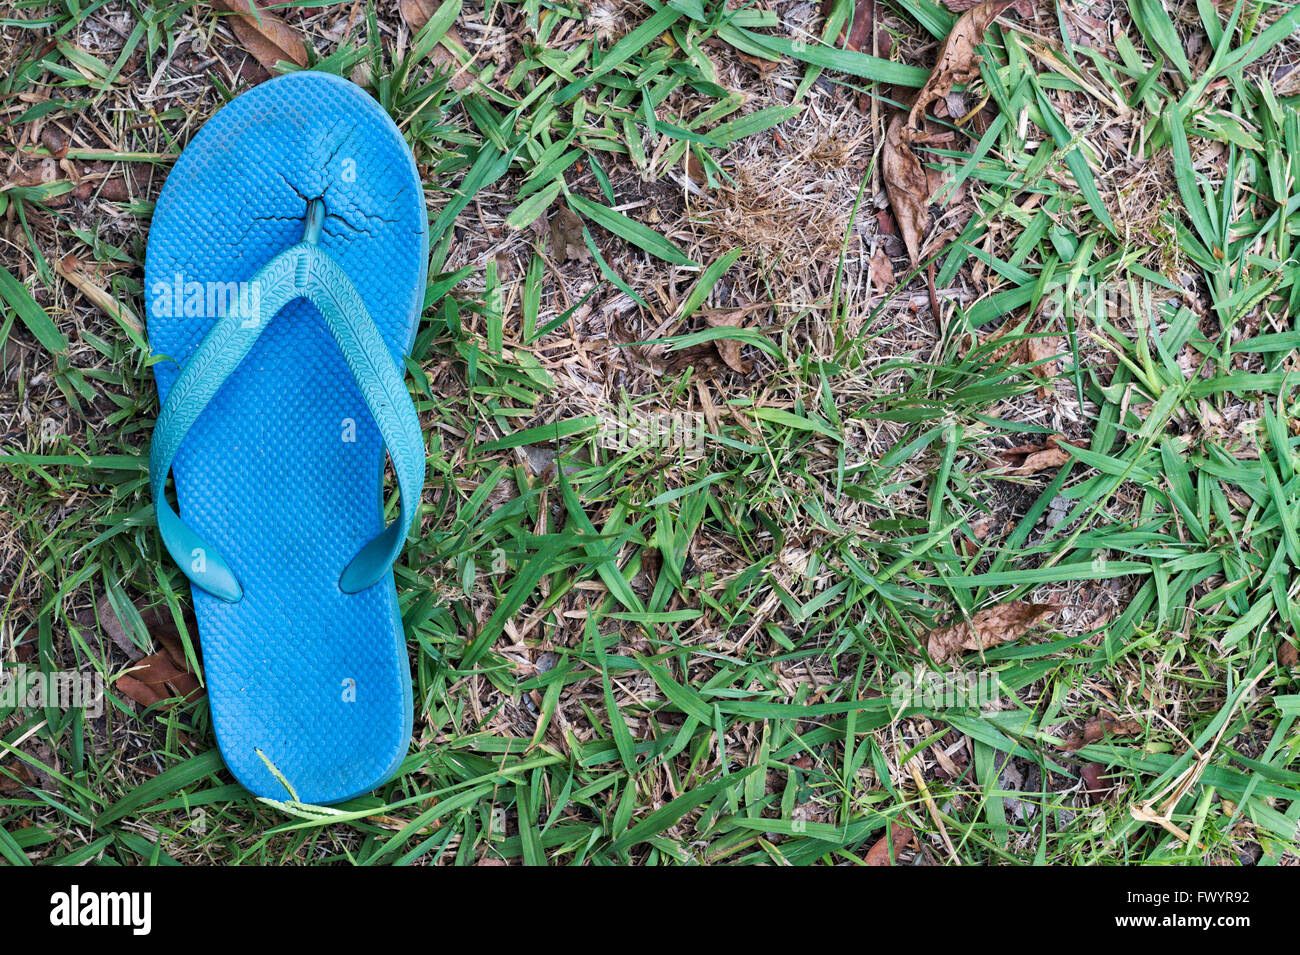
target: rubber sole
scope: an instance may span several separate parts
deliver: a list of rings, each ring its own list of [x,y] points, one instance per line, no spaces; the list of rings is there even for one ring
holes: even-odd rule
[[[243,363],[194,425],[172,467],[181,517],[224,555],[243,588],[243,599],[231,604],[193,588],[213,724],[226,763],[239,781],[257,795],[326,804],[370,791],[390,776],[408,750],[412,717],[410,668],[392,575],[354,595],[339,590],[338,575],[360,546],[379,532],[384,453],[377,429],[315,307],[299,299],[273,318]],[[415,336],[426,282],[428,228],[418,171],[399,131],[377,103],[358,87],[332,75],[304,71],[273,79],[232,100],[208,121],[180,156],[161,193],[151,227],[146,262],[148,333],[153,353],[169,358],[154,365],[160,401],[230,295],[252,294],[243,284],[271,257],[301,239],[307,200],[322,198],[326,211],[319,245],[339,262],[361,294],[394,360],[400,363]]]

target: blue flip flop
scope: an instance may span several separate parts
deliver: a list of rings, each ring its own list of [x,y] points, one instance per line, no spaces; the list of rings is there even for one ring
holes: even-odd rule
[[[237,97],[211,117],[180,156],[158,200],[148,241],[145,285],[149,337],[161,407],[150,450],[151,485],[162,540],[192,585],[213,723],[224,760],[237,779],[256,795],[324,804],[366,793],[390,777],[408,750],[412,725],[410,668],[391,568],[418,509],[425,473],[424,439],[401,369],[417,327],[426,283],[428,226],[419,176],[411,152],[385,111],[359,87],[335,76],[308,71],[275,78]],[[386,527],[382,514],[385,449],[396,475],[401,511]],[[179,515],[164,494],[168,472],[173,475]]]

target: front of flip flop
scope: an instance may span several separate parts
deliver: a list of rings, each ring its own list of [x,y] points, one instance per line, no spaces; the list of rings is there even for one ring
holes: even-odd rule
[[[408,750],[412,721],[410,669],[391,565],[400,552],[418,507],[425,474],[424,439],[401,370],[417,327],[426,282],[428,227],[421,185],[412,154],[391,119],[363,89],[330,74],[306,71],[275,78],[233,99],[208,121],[181,154],[157,202],[147,249],[145,290],[150,341],[161,408],[150,449],[151,486],[164,545],[191,582],[213,722],[223,757],[238,781],[259,796],[327,804],[368,792],[391,776]],[[396,473],[400,512],[386,527],[382,511],[385,452]],[[164,491],[171,473],[178,507],[173,509]]]

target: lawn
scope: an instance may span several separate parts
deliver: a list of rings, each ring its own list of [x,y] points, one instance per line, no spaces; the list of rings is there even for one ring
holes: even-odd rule
[[[985,4],[923,0],[469,0],[278,4],[248,18],[244,1],[15,0],[0,17],[0,658],[8,673],[75,673],[106,687],[101,705],[76,709],[0,696],[0,857],[9,863],[1295,865],[1300,806],[1300,453],[1300,329],[1300,7],[1274,0],[1071,0]],[[149,490],[147,449],[158,407],[145,322],[144,255],[152,207],[173,160],[217,107],[278,71],[328,70],[364,85],[397,122],[419,163],[432,230],[428,293],[406,378],[423,424],[430,471],[421,514],[395,572],[415,687],[415,738],[395,778],[373,794],[331,808],[255,799],[226,773],[212,733],[188,583],[161,547]]]

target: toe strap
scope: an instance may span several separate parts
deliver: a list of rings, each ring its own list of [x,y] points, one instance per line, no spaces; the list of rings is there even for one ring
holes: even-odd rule
[[[425,456],[420,426],[399,366],[392,358],[357,289],[337,262],[314,243],[319,230],[320,207],[309,208],[306,238],[268,261],[250,280],[250,294],[237,300],[217,321],[180,372],[160,412],[150,449],[150,479],[161,535],[170,554],[195,585],[226,601],[238,601],[243,594],[237,575],[219,551],[181,519],[164,495],[167,475],[187,433],[251,349],[265,328],[288,303],[304,298],[317,308],[354,378],[381,435],[397,477],[400,499],[399,518],[366,543],[340,572],[339,587],[350,594],[376,584],[400,553],[418,507],[425,478]]]

